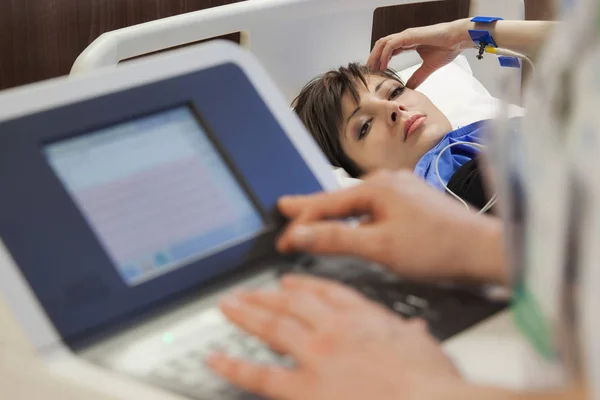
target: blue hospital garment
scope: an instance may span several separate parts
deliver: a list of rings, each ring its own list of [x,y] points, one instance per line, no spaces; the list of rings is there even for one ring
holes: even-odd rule
[[[417,164],[414,171],[416,175],[423,178],[427,183],[440,190],[444,190],[437,176],[435,166],[438,155],[450,144],[458,142],[465,142],[481,144],[485,130],[486,120],[482,120],[452,131],[445,135],[439,143],[422,157]],[[446,150],[439,161],[439,172],[443,182],[447,185],[454,173],[463,165],[474,158],[479,154],[480,150],[472,146],[460,144]]]

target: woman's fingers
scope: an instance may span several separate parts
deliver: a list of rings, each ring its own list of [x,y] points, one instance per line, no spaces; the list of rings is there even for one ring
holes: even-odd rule
[[[280,314],[287,315],[297,319],[302,323],[312,328],[316,327],[326,321],[330,320],[334,314],[334,310],[325,303],[318,297],[309,292],[251,292],[240,295],[247,303],[256,305]]]
[[[224,315],[231,321],[245,331],[257,337],[278,351],[288,354],[301,361],[305,354],[309,333],[309,328],[305,326],[296,319],[286,315],[272,311],[263,307],[247,303],[239,296],[235,296],[228,299],[221,304],[221,309]]]
[[[438,69],[434,67],[429,64],[424,62],[412,75],[406,83],[406,87],[413,90],[420,86],[429,76]]]
[[[420,43],[416,43],[411,33],[406,31],[401,33],[387,36],[378,40],[372,50],[367,62],[368,67],[373,70],[386,70],[390,58],[402,52],[414,49]],[[390,45],[394,47],[392,51],[386,50]]]
[[[387,42],[383,48],[381,53],[379,69],[384,70],[388,68],[388,65],[394,53],[398,54],[403,48],[404,39],[401,35],[397,37],[392,39]]]
[[[300,373],[279,366],[261,365],[234,359],[222,354],[214,354],[208,358],[207,365],[215,372],[220,375],[233,384],[249,392],[273,399],[289,399],[301,392],[306,386],[301,377]]]
[[[380,61],[382,52],[385,45],[389,39],[389,36],[380,39],[376,42],[373,48],[367,61],[367,66],[372,70],[379,70]]]
[[[422,27],[418,28],[411,28],[399,33],[387,36],[378,40],[372,50],[367,62],[368,67],[375,70],[385,70],[388,66],[389,62],[392,57],[405,51],[414,49],[418,46],[435,44],[436,39],[435,30],[430,27]]]

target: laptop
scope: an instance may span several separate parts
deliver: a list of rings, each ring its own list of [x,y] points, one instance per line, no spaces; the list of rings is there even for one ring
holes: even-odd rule
[[[286,225],[275,204],[280,196],[336,189],[336,181],[327,161],[254,56],[232,44],[215,42],[72,78],[63,78],[0,94],[0,187],[4,188],[0,210],[0,237],[2,241],[0,290],[39,355],[49,366],[58,359],[83,360],[84,364],[178,397],[197,399],[255,399],[213,375],[204,365],[205,356],[216,349],[256,361],[294,364],[285,354],[278,354],[227,322],[216,306],[219,298],[236,288],[274,288],[282,275],[291,272],[311,274],[344,282],[406,318],[421,317],[428,321],[432,334],[443,341],[502,310],[507,304],[488,300],[479,288],[420,284],[404,281],[381,266],[351,257],[322,257],[306,254],[280,255],[273,242]]]

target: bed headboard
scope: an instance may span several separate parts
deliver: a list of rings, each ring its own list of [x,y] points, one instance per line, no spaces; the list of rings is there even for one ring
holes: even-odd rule
[[[373,17],[375,10],[382,7],[431,2],[431,0],[251,0],[162,19],[105,33],[98,38],[78,57],[71,70],[72,74],[81,73],[94,68],[115,66],[122,60],[234,32],[242,32],[242,45],[248,48],[262,63],[290,101],[310,78],[327,70],[352,61],[365,61],[371,47],[372,39]],[[508,18],[524,19],[524,0],[473,0],[472,8]],[[414,65],[419,61],[416,53],[406,53],[394,65]]]
[[[102,34],[130,26],[227,4],[242,2],[246,0],[87,0],[29,0],[25,1],[0,2],[0,90],[68,74],[78,56]],[[469,13],[469,4],[475,7],[483,1],[488,9],[495,2],[502,13],[514,14],[513,0],[441,0],[436,2],[412,3],[394,7],[381,8],[373,14],[373,38],[414,26],[426,25],[466,17]],[[547,0],[525,0],[528,19],[539,19],[549,17],[544,13],[548,8]],[[367,3],[371,9],[379,6],[378,0],[365,0],[358,3]],[[253,3],[270,3],[279,1],[248,0]],[[203,35],[203,29],[196,29],[198,39]],[[233,34],[227,37],[237,41],[238,35]],[[330,0],[320,0],[317,4],[326,4]],[[368,33],[365,37],[369,38],[372,34]],[[309,24],[304,30],[311,29]],[[391,1],[386,4],[400,2]]]

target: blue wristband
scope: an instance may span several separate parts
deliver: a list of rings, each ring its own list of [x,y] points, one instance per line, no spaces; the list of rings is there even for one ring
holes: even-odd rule
[[[472,40],[477,46],[481,46],[482,44],[486,46],[498,47],[490,33],[486,30],[469,30],[469,34]],[[476,16],[469,21],[484,24],[489,24],[495,22],[499,20],[504,20],[500,17]]]
[[[469,34],[472,40],[478,47],[483,44],[486,46],[498,47],[496,43],[490,33],[486,30],[468,30]]]
[[[469,30],[468,32],[471,38],[474,43],[479,49],[479,53],[477,57],[480,61],[483,57],[484,49],[489,46],[497,48],[498,47],[491,34],[486,30],[475,30]],[[503,19],[504,18],[498,17],[476,16],[469,21],[482,24],[490,24]]]
[[[472,22],[489,24],[495,22],[499,20],[503,20],[503,18],[499,17],[475,16],[477,17],[472,18],[471,21]]]

